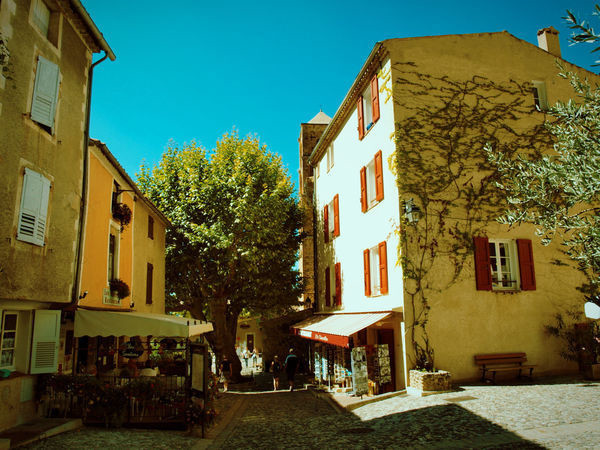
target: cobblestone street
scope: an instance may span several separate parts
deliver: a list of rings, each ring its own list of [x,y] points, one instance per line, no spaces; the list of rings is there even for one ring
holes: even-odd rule
[[[232,392],[222,395],[219,400],[219,421],[207,440],[193,437],[181,432],[152,430],[107,430],[88,428],[56,436],[29,447],[50,449],[67,448],[95,449],[100,448],[224,448],[404,448],[597,448],[600,441],[600,384],[570,379],[554,379],[528,384],[463,386],[454,392],[419,398],[401,395],[341,412],[332,406],[332,401],[307,390],[270,392],[252,392],[251,387],[264,389],[266,384],[232,386]]]

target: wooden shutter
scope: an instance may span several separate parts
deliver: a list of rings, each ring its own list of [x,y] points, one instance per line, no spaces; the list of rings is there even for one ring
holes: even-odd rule
[[[152,304],[153,294],[153,266],[151,263],[147,263],[147,267],[146,298],[146,304]]]
[[[379,97],[378,86],[378,78],[375,74],[371,81],[371,91],[372,113],[372,119],[373,123],[377,122],[380,117]]]
[[[367,249],[363,251],[364,271],[364,288],[366,297],[371,295],[371,291],[370,268],[370,251],[371,250]]]
[[[342,302],[341,293],[341,262],[340,264],[339,262],[335,264],[335,305],[337,306],[341,306]]]
[[[376,181],[375,185],[376,189],[376,200],[379,201],[383,200],[384,196],[383,183],[382,155],[382,151],[380,150],[375,154],[374,163],[375,181]]]
[[[328,218],[329,212],[329,205],[325,205],[323,212],[324,241],[325,243],[329,242],[329,216]]]
[[[492,290],[491,268],[490,263],[489,242],[487,237],[474,237],[475,270],[476,278],[476,290]]]
[[[331,291],[330,268],[326,266],[325,273],[325,305],[328,307],[332,306],[331,305]]]
[[[60,324],[61,310],[36,310],[35,315],[32,342],[30,374],[55,373],[58,367],[58,359],[60,332]]]
[[[359,140],[362,140],[364,136],[365,132],[364,125],[364,119],[363,102],[363,98],[364,97],[360,96],[357,101],[357,105],[358,125],[358,130]]]
[[[334,197],[333,201],[334,223],[334,230],[333,232],[334,236],[339,236],[340,234],[339,211],[339,196],[337,193]]]
[[[367,196],[367,184],[366,171],[366,167],[362,167],[360,170],[361,195],[361,209],[363,213],[367,211],[368,207]]]
[[[31,110],[31,119],[39,123],[47,126],[53,129],[58,93],[60,72],[57,65],[47,60],[39,55]]]
[[[517,239],[517,245],[519,261],[519,265],[521,280],[521,290],[536,290],[536,284],[534,266],[532,248],[532,241],[528,239]]]
[[[379,260],[379,264],[380,286],[380,293],[383,295],[388,293],[388,284],[387,261],[387,249],[386,240],[378,244]]]
[[[154,220],[152,216],[150,214],[148,217],[148,238],[153,239],[154,235]]]
[[[17,232],[17,239],[37,245],[43,246],[44,242],[50,189],[50,181],[37,172],[26,168],[24,177],[21,202]]]

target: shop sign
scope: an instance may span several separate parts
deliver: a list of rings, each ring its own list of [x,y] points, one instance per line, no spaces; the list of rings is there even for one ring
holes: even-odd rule
[[[139,357],[143,354],[143,350],[137,349],[135,348],[134,344],[130,341],[126,343],[124,348],[120,351],[121,356],[126,358],[130,358],[134,359]]]
[[[312,332],[307,330],[301,329],[299,331],[300,336],[307,338],[312,338]]]

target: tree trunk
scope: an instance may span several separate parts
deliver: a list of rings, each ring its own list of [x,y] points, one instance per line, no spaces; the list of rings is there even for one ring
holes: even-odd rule
[[[241,363],[235,349],[237,322],[239,312],[233,311],[229,308],[225,300],[217,300],[209,303],[210,315],[212,319],[213,329],[212,336],[207,337],[217,359],[217,371],[224,356],[227,356],[228,360],[232,363],[232,376],[234,381],[239,381],[242,379],[241,374]]]

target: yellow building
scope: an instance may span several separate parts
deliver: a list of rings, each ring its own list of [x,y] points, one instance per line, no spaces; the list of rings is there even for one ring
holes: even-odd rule
[[[24,421],[34,415],[33,389],[36,374],[56,371],[58,363],[59,335],[61,309],[78,298],[78,266],[83,197],[84,157],[86,152],[93,53],[101,52],[114,61],[115,56],[100,32],[78,0],[3,0],[0,4],[0,31],[9,53],[8,58],[3,58],[6,70],[0,72],[0,205],[2,212],[0,217],[0,368],[12,373],[7,379],[0,378],[0,390],[3,394],[0,410],[0,430]]]
[[[403,388],[409,384],[408,370],[433,363],[436,368],[449,370],[455,380],[473,380],[481,376],[473,357],[478,354],[524,352],[538,375],[577,371],[577,365],[558,356],[563,343],[546,335],[544,327],[553,323],[555,314],[575,308],[583,311],[584,296],[576,289],[584,280],[556,243],[544,247],[530,226],[507,227],[495,221],[507,206],[495,183],[497,179],[483,149],[487,143],[510,158],[519,152],[551,152],[552,142],[543,129],[548,104],[574,96],[568,81],[558,76],[556,61],[598,84],[600,77],[560,59],[559,34],[551,27],[538,32],[539,47],[519,39],[506,32],[393,39],[377,43],[331,121],[314,120],[308,123],[327,123],[318,140],[301,140],[301,156],[310,155],[300,183],[313,188],[315,256],[313,266],[315,317],[294,326],[297,335],[315,342],[315,369],[321,379],[343,384],[352,347],[365,347],[367,359],[380,356],[378,345],[385,345],[386,377],[380,367],[369,367],[369,376],[385,390]]]
[[[81,297],[78,302],[78,307],[84,309],[123,311],[135,311],[145,313],[165,314],[165,234],[169,221],[141,192],[103,142],[91,139],[89,148],[88,193],[85,223],[83,261],[81,280]],[[82,367],[96,365],[99,370],[111,369],[115,361],[96,351],[101,348],[115,348],[116,342],[112,337],[83,337],[79,341],[77,358]],[[64,331],[65,341],[72,341],[73,323],[69,322]],[[73,355],[66,354],[64,371],[72,371]],[[119,280],[125,291],[120,292],[115,280]]]

